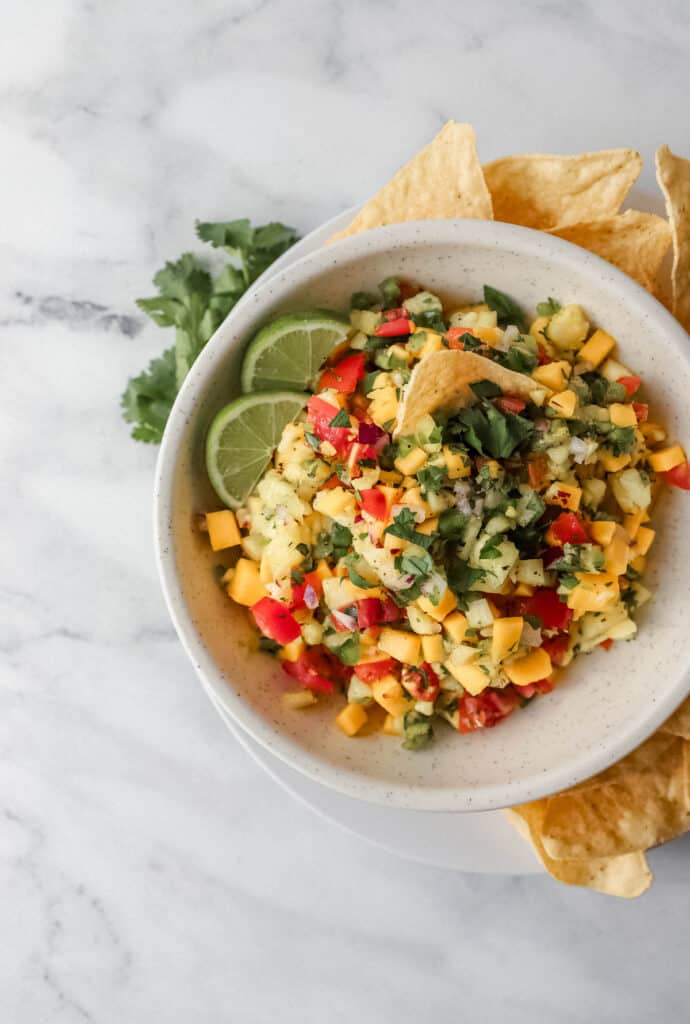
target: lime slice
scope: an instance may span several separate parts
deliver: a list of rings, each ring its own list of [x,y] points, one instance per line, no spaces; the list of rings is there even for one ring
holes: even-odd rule
[[[286,425],[294,420],[306,404],[309,395],[286,391],[275,391],[241,397],[220,410],[211,423],[206,442],[206,462],[209,478],[219,498],[231,509],[242,505],[261,477],[270,461]]]
[[[282,389],[305,390],[315,382],[319,369],[332,351],[344,340],[352,326],[346,318],[326,310],[313,310],[280,316],[264,327],[252,338],[245,353],[241,375],[241,386],[244,393]]]

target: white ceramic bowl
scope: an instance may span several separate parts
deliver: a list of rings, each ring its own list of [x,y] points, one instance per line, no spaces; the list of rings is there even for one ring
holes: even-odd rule
[[[326,785],[360,799],[419,810],[470,811],[509,806],[566,788],[610,765],[643,741],[675,708],[690,690],[689,582],[690,538],[687,496],[668,488],[654,521],[659,533],[649,565],[656,598],[641,613],[638,639],[575,660],[557,689],[491,730],[462,737],[439,722],[433,745],[418,753],[405,752],[397,741],[382,735],[348,740],[334,725],[335,706],[327,701],[302,714],[286,709],[280,699],[285,677],[276,661],[258,652],[245,610],[232,604],[215,581],[213,569],[218,559],[191,526],[193,513],[219,507],[205,475],[203,448],[207,427],[216,410],[238,394],[241,357],[246,340],[272,314],[316,306],[347,310],[351,292],[370,289],[385,277],[397,273],[457,301],[477,301],[486,282],[513,296],[529,311],[548,296],[581,303],[594,321],[619,339],[622,359],[641,373],[655,413],[676,439],[690,441],[690,339],[666,310],[628,277],[590,253],[545,234],[501,223],[435,220],[391,226],[350,238],[304,257],[252,291],[238,304],[199,357],[176,400],[163,440],[156,474],[155,533],[162,585],[175,627],[207,692],[253,738],[291,766]]]

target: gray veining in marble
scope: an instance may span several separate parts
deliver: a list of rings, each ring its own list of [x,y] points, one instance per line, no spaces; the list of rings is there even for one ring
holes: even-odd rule
[[[455,2],[272,0],[198,0],[193,4],[107,0],[40,0],[5,5],[0,50],[0,344],[2,379],[0,454],[4,527],[0,536],[0,1017],[9,1024],[284,1022],[407,1021],[422,1014],[435,1021],[680,1022],[688,1019],[688,842],[653,854],[657,880],[648,896],[631,905],[556,886],[545,878],[467,876],[431,870],[396,858],[326,824],[279,789],[237,746],[197,685],[163,608],[151,550],[150,493],[155,450],[129,442],[117,408],[124,381],[162,347],[164,337],[132,305],[162,261],[193,245],[194,218],[286,219],[304,232],[371,191],[449,117],[475,122],[483,159],[515,151],[634,145],[647,160],[641,186],[652,187],[652,152],[661,141],[690,156],[688,117],[690,22],[684,2]]]

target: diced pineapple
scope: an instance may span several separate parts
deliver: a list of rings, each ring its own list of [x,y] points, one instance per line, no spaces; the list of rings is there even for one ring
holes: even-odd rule
[[[293,691],[284,693],[282,698],[284,703],[293,710],[299,710],[313,705],[317,703],[317,698],[311,690],[307,689],[305,690]]]
[[[606,332],[598,328],[578,352],[578,361],[583,361],[588,363],[594,368],[598,367],[616,346],[616,340]]]
[[[547,407],[553,410],[561,417],[567,419],[572,418],[575,412],[577,405],[577,395],[571,389],[566,389],[551,397],[547,403]]]
[[[602,450],[599,455],[599,461],[603,469],[607,472],[613,473],[618,472],[630,464],[631,460],[630,454],[623,454],[616,456],[606,450]]]
[[[608,357],[598,370],[605,379],[612,383],[618,382],[623,377],[633,376],[632,371],[626,366],[615,359]]]
[[[649,516],[646,510],[639,509],[637,512],[625,515],[623,521],[623,526],[630,542],[634,541],[640,526],[644,522],[648,521]]]
[[[535,588],[533,585],[525,583],[520,582],[516,586],[514,590],[514,596],[530,596],[534,594]]]
[[[450,658],[445,662],[445,666],[457,681],[472,695],[477,695],[489,686],[491,681],[489,676],[478,664],[470,662],[458,664]]]
[[[349,737],[355,736],[368,720],[367,712],[362,704],[349,704],[336,716],[336,723],[345,735]]]
[[[662,442],[666,439],[667,435],[665,429],[658,424],[648,421],[639,425],[639,429],[643,435],[648,445],[653,446]]]
[[[410,706],[410,702],[407,697],[400,682],[390,674],[372,682],[371,687],[374,700],[393,717],[403,716]]]
[[[330,489],[319,491],[315,496],[313,504],[315,510],[337,521],[353,522],[356,512],[356,507],[354,495],[342,487],[335,487]]]
[[[656,531],[645,526],[640,526],[638,530],[634,548],[635,554],[643,556],[647,554],[656,536]]]
[[[597,520],[589,523],[589,532],[592,539],[598,544],[604,547],[611,543],[618,527],[618,525],[615,521]]]
[[[628,538],[624,529],[616,524],[613,536],[604,549],[605,561],[605,568],[606,572],[614,576],[622,575],[626,570],[628,564],[629,554]]]
[[[577,612],[601,611],[609,607],[618,600],[620,592],[618,577],[608,573],[575,573],[579,583],[569,591],[567,602],[569,608]]]
[[[402,736],[404,729],[404,721],[402,715],[396,717],[387,712],[383,726],[383,731],[386,735],[397,736]]]
[[[515,570],[515,578],[519,585],[528,585],[532,588],[536,586],[543,586],[545,582],[543,559],[539,558],[525,559],[519,561]]]
[[[404,476],[395,470],[381,470],[379,476],[379,483],[398,490],[401,484]]]
[[[291,662],[297,662],[306,649],[306,645],[302,637],[299,637],[282,647],[279,653],[281,660]]]
[[[436,332],[424,329],[424,331],[426,338],[423,346],[419,353],[419,358],[422,359],[431,354],[438,351],[442,351],[444,348],[442,336]]]
[[[524,686],[548,678],[552,671],[551,658],[543,648],[537,648],[528,654],[504,665],[504,671],[514,685]]]
[[[549,486],[544,495],[544,499],[548,504],[557,505],[568,510],[575,511],[579,509],[582,493],[581,488],[558,481],[557,481]]]
[[[686,461],[686,455],[681,445],[677,444],[651,453],[648,457],[648,461],[655,472],[666,472],[672,469]]]
[[[572,367],[570,363],[564,360],[559,360],[536,367],[532,372],[532,378],[544,387],[556,392],[561,392],[567,387],[568,379],[572,371]]]
[[[400,504],[422,509],[427,516],[431,513],[431,509],[428,503],[423,496],[421,490],[417,485],[407,489],[400,500]]]
[[[447,616],[443,621],[443,628],[450,639],[457,643],[462,643],[465,638],[468,625],[467,617],[463,613],[456,611]]]
[[[524,619],[520,616],[495,619],[493,626],[491,653],[491,658],[495,663],[499,663],[506,657],[517,650],[523,630]]]
[[[438,622],[442,622],[457,606],[457,600],[454,593],[448,588],[444,593],[438,604],[434,605],[429,598],[425,596],[420,596],[415,603],[427,614]]]
[[[560,349],[565,350],[577,349],[585,339],[590,326],[581,306],[577,304],[565,305],[551,317],[546,333],[547,339]]]
[[[323,637],[323,626],[318,622],[313,619],[302,624],[301,628],[302,636],[307,645],[312,646],[320,644]]]
[[[367,310],[351,310],[350,315],[350,321],[353,327],[362,332],[368,335],[374,335],[377,328],[381,322],[382,316],[380,313]]]
[[[236,603],[246,606],[252,606],[268,595],[260,577],[258,564],[252,560],[240,558],[234,568],[232,579],[227,589],[227,593]]]
[[[435,663],[443,661],[445,654],[443,639],[439,633],[434,635],[423,635],[421,643],[422,645],[422,652],[424,660],[429,663]]]
[[[471,461],[467,453],[458,451],[458,452],[453,451],[449,446],[443,446],[443,459],[446,467],[446,471],[449,479],[453,480],[469,476],[471,472]]]
[[[439,633],[441,628],[440,624],[414,604],[410,604],[407,609],[407,615],[410,626],[414,632],[420,635],[429,635]]]
[[[612,478],[611,485],[615,499],[624,512],[630,514],[646,508],[651,504],[651,486],[649,480],[641,475],[638,469],[630,468],[618,473]]]
[[[239,545],[242,539],[235,515],[233,511],[227,509],[206,514],[205,519],[212,551],[222,550]]]
[[[347,577],[338,577],[334,576],[323,580],[323,587],[324,601],[329,609],[340,609],[352,604],[357,601],[370,597],[380,597],[384,596],[380,588],[361,588],[357,586]]]
[[[420,663],[421,645],[420,637],[415,634],[393,629],[389,627],[384,627],[381,632],[378,643],[380,649],[402,663],[416,665]]]
[[[393,386],[389,386],[375,389],[370,395],[371,401],[368,410],[369,415],[375,424],[383,428],[397,417],[398,409],[397,389]]]
[[[620,403],[612,403],[609,407],[610,418],[612,423],[616,426],[621,427],[633,427],[637,426],[637,417],[634,409],[632,405]]]
[[[406,476],[415,474],[419,470],[428,462],[428,454],[421,448],[417,447],[412,449],[408,454],[395,460],[395,468]]]

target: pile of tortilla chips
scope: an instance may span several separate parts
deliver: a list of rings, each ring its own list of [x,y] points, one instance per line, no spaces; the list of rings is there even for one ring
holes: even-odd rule
[[[664,257],[673,243],[670,310],[690,332],[690,163],[661,146],[656,157],[657,179],[665,197],[668,219],[635,210],[618,212],[643,165],[638,153],[628,148],[566,156],[533,154],[505,157],[482,166],[477,155],[474,129],[469,125],[449,122],[434,140],[395,175],[336,238],[403,221],[442,218],[495,219],[551,233],[591,251],[620,268],[656,296],[665,298],[659,278]],[[548,872],[560,881],[623,897],[637,897],[649,887],[652,878],[644,851],[690,830],[690,697],[656,734],[613,767],[565,792],[507,811],[522,834],[530,840]],[[454,383],[450,394],[428,396],[410,387],[404,405],[408,419],[415,420],[418,405],[464,403]],[[445,381],[458,379],[442,372],[425,375],[443,389]],[[468,354],[449,352],[436,354],[445,359]]]

